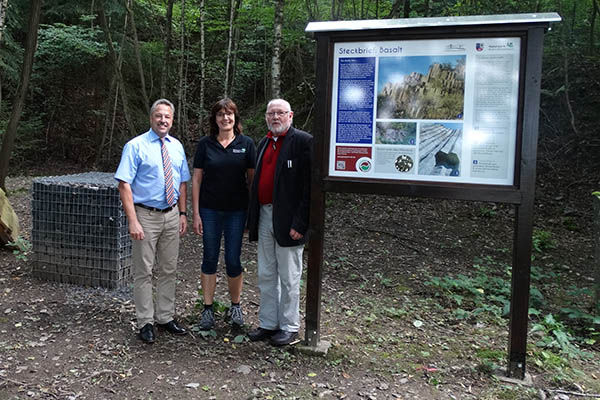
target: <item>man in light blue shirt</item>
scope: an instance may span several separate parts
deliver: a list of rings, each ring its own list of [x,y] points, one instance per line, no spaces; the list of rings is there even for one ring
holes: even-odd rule
[[[132,260],[134,276],[134,299],[140,340],[152,344],[155,340],[154,322],[159,327],[173,334],[180,335],[189,333],[174,318],[176,269],[179,247],[179,237],[185,233],[187,228],[186,203],[186,182],[191,179],[183,147],[180,142],[168,134],[173,123],[174,105],[166,99],[159,99],[152,105],[150,113],[150,130],[132,139],[125,145],[115,177],[119,182],[119,191],[124,210],[128,219],[130,233],[132,240]],[[153,300],[152,275],[154,266],[157,270],[156,307]]]

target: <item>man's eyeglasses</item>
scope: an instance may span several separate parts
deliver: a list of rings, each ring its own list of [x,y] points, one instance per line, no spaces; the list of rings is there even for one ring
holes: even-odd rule
[[[291,111],[277,111],[275,112],[267,112],[266,115],[271,118],[276,117],[274,116],[282,117],[289,113]]]

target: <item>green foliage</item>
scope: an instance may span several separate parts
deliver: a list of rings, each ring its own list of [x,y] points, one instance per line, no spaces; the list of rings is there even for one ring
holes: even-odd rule
[[[536,252],[541,253],[547,250],[555,248],[556,244],[552,237],[551,232],[543,230],[534,230],[532,240],[532,244],[533,248]]]
[[[456,318],[463,319],[479,316],[489,316],[496,318],[508,315],[510,307],[510,266],[497,264],[490,257],[479,261],[472,266],[475,272],[472,276],[461,274],[455,276],[435,277],[430,278],[425,284],[438,290],[436,294],[458,307],[452,311]],[[544,297],[536,287],[532,286],[530,292],[531,304],[538,308],[544,301]],[[536,281],[547,277],[532,270],[532,280]]]
[[[13,242],[6,243],[9,247],[13,247],[13,253],[16,259],[20,261],[27,261],[32,249],[32,243],[27,240],[20,236]]]
[[[496,217],[497,213],[494,207],[481,206],[479,209],[478,214],[480,217],[487,218],[491,218]]]
[[[107,47],[102,38],[102,33],[100,29],[77,25],[66,25],[62,23],[57,23],[50,25],[45,24],[40,26],[38,34],[38,48],[36,52],[36,68],[43,69],[48,73],[61,75],[72,73],[88,63],[96,62],[107,54]]]
[[[543,333],[543,337],[535,343],[539,347],[553,349],[557,350],[561,354],[570,358],[577,358],[582,357],[587,358],[591,356],[590,353],[580,350],[575,343],[575,339],[564,324],[556,319],[552,314],[547,314],[542,321],[536,323],[532,326],[531,333],[534,333],[539,331]]]
[[[46,150],[46,142],[44,136],[44,131],[42,115],[24,115],[18,126],[15,142],[10,161],[22,166],[31,166],[42,161]],[[4,120],[0,120],[0,140],[1,140],[8,124],[8,119]]]

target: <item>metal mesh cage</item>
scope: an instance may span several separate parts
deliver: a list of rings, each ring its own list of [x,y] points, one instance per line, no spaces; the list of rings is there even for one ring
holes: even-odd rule
[[[111,173],[90,172],[78,174],[35,178],[32,185],[32,210],[33,276],[41,279],[96,287],[117,288],[128,283],[131,273],[131,240],[128,233],[128,223],[120,200],[117,183]]]

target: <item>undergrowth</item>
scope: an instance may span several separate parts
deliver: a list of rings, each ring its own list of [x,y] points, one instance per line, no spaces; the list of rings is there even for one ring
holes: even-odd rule
[[[562,274],[558,272],[548,271],[536,266],[531,266],[530,302],[529,315],[531,323],[530,338],[533,343],[532,353],[536,365],[546,369],[555,369],[569,366],[571,360],[584,360],[592,358],[591,347],[597,344],[600,339],[600,316],[589,311],[585,301],[592,298],[591,289],[573,287],[566,289],[563,296],[546,298],[543,293],[551,293],[551,284],[564,280]],[[424,283],[435,291],[434,295],[443,306],[451,309],[454,318],[461,320],[486,320],[490,322],[504,323],[510,309],[511,283],[511,265],[499,263],[489,256],[474,262],[472,273],[430,278]],[[535,251],[539,253],[552,247],[554,243],[549,234],[534,234],[533,246]],[[561,302],[556,305],[551,302]]]

